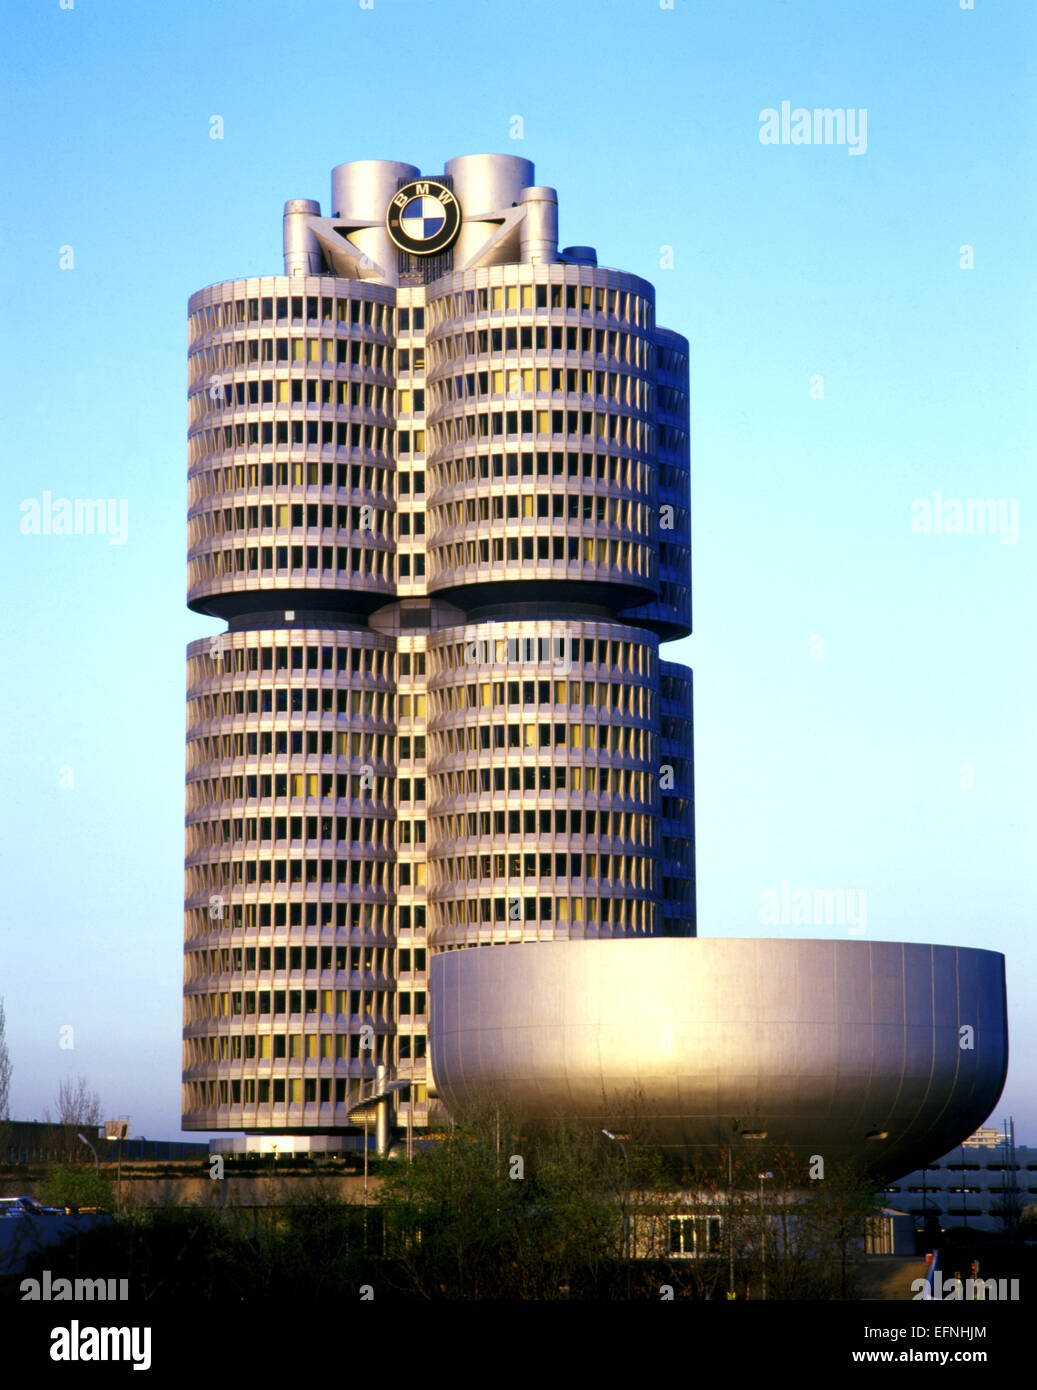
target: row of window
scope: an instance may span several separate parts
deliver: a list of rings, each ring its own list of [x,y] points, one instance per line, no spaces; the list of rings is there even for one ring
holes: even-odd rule
[[[248,816],[193,822],[186,828],[186,848],[188,859],[205,850],[264,843],[354,845],[391,853],[393,849],[393,821],[383,816]],[[531,834],[550,829],[552,810],[521,807],[467,812],[432,817],[440,838],[450,840],[478,835]],[[649,803],[644,793],[652,784],[649,774],[559,765],[553,769],[541,769],[541,789],[584,791]],[[396,823],[398,844],[425,844],[425,822],[400,818]],[[691,815],[692,803],[684,798],[663,797],[663,817],[679,820]],[[407,778],[397,800],[425,804],[425,778],[416,778],[414,789]],[[463,774],[433,777],[436,800],[463,781]],[[595,811],[587,810],[588,834],[594,834]],[[278,881],[285,881],[283,870]]]
[[[202,306],[188,317],[192,337],[220,328],[230,328],[245,323],[280,321],[334,322],[371,327],[386,334],[392,333],[395,305],[374,299],[346,298],[325,296],[243,297]]]
[[[286,773],[253,773],[213,779],[188,778],[188,786],[197,788],[192,805],[209,805],[241,797],[284,798],[291,796],[334,796],[339,799],[351,798],[357,783],[338,779],[346,774],[334,774],[336,780],[329,782],[330,773],[291,774]],[[372,748],[360,772],[359,798],[376,803],[386,802],[388,796],[386,754],[389,750],[390,735],[369,735],[364,740]],[[188,744],[188,772],[198,766],[222,759],[224,747],[239,748],[238,742],[228,745],[191,735]],[[335,735],[321,733],[317,747],[317,734],[303,734],[303,747],[309,756],[318,752],[331,757],[335,746]],[[360,735],[350,734],[351,750]],[[291,742],[296,751],[300,751],[293,733]],[[243,743],[241,752],[225,756],[245,756]],[[320,782],[310,780],[319,774]]]
[[[189,465],[194,466],[198,461],[224,451],[257,446],[265,448],[291,444],[339,448],[361,449],[392,457],[394,430],[390,427],[355,423],[311,422],[281,420],[274,422],[252,422],[198,430],[189,440],[188,451]],[[293,471],[293,481],[301,481],[303,464],[295,463]]]
[[[667,345],[661,341],[657,341],[656,346],[658,372],[669,377],[679,379],[688,372],[689,360],[687,354],[681,350]]]
[[[189,768],[208,762],[234,758],[301,754],[327,757],[335,755],[335,735],[329,732],[276,730],[271,732],[235,733],[212,736],[191,736],[189,743]],[[350,778],[347,774],[325,772],[275,774],[287,778],[287,791],[274,791],[273,795],[334,797],[338,798],[366,796],[370,799],[380,799],[384,784],[372,771],[364,781],[364,772]],[[388,703],[393,697],[379,693],[338,691],[350,703],[351,694],[370,696],[375,705],[374,719],[387,720]],[[411,701],[415,697],[401,696],[397,702]],[[423,712],[425,696],[418,696],[421,702]]]
[[[224,384],[225,377],[239,370],[261,374],[264,364],[279,364],[287,368],[292,363],[318,364],[360,368],[367,374],[380,376],[387,386],[392,382],[394,347],[353,338],[266,338],[250,337],[220,342],[190,349],[188,378],[190,394],[208,398],[198,400],[198,414],[214,406]]]
[[[294,570],[331,575],[338,579],[348,575],[386,587],[393,583],[394,557],[392,551],[366,546],[359,547],[307,546],[261,546],[203,552],[193,551],[189,560],[189,586],[233,575],[271,573]]]
[[[640,575],[649,583],[657,573],[657,558],[648,547],[634,543],[561,536],[528,536],[521,538],[474,540],[436,546],[430,551],[431,577],[435,578],[472,565],[490,566],[505,562],[533,561],[610,567],[628,575]]]
[[[550,922],[556,924],[583,924],[651,934],[654,925],[656,904],[643,898],[598,898],[515,895],[511,896],[448,899],[432,904],[436,930],[504,923]]]
[[[517,398],[538,395],[578,395],[604,398],[650,415],[654,408],[653,388],[641,375],[625,372],[594,370],[588,368],[534,367],[525,366],[463,373],[431,381],[428,390],[430,411],[481,399],[497,397]],[[411,408],[402,404],[405,395],[409,400],[410,392],[400,391],[401,410]],[[420,411],[425,408],[423,400],[413,408]]]
[[[388,819],[364,817],[305,817],[265,816],[203,821],[188,825],[186,832],[186,852],[189,857],[206,850],[238,845],[274,843],[361,845],[391,853],[393,849],[392,822]]]
[[[428,449],[448,449],[453,445],[467,445],[473,440],[543,436],[569,436],[604,441],[651,456],[655,449],[655,427],[636,417],[609,412],[581,410],[513,410],[504,412],[482,412],[465,416],[450,417],[427,426]],[[361,426],[339,426],[357,433]],[[373,427],[363,426],[370,435]]]
[[[385,903],[367,903],[354,901],[304,900],[252,903],[230,902],[218,895],[209,899],[208,908],[189,908],[184,917],[198,928],[190,935],[190,939],[207,935],[213,931],[252,931],[289,926],[299,926],[348,929],[351,937],[359,932],[367,942],[386,940],[393,927],[393,908]],[[424,929],[424,907],[415,907],[412,925],[411,907],[397,907],[398,932]]]
[[[189,518],[189,527],[198,536],[212,536],[245,531],[304,528],[365,533],[387,536],[392,534],[392,512],[382,507],[292,503],[280,503],[219,508],[197,512]]]
[[[591,356],[605,365],[632,368],[655,379],[655,344],[638,333],[554,324],[491,327],[435,336],[427,345],[428,376],[433,379],[444,372],[452,372],[460,365],[466,368],[474,359],[485,358],[488,369],[495,369],[503,355],[534,353]],[[499,364],[504,371],[524,365],[521,360]]]
[[[502,707],[553,706],[606,710],[646,719],[651,719],[653,692],[643,685],[626,682],[563,680],[528,680],[508,679],[433,688],[429,693],[433,717],[457,709]],[[593,748],[597,743],[590,741],[586,745]]]
[[[430,329],[447,320],[495,311],[526,309],[559,309],[604,315],[623,321],[631,321],[645,328],[654,327],[654,306],[651,300],[626,290],[582,284],[551,282],[545,283],[493,286],[465,290],[435,298],[429,304]]]
[[[304,1105],[309,1104],[355,1106],[371,1091],[370,1083],[350,1082],[340,1078],[274,1078],[184,1083],[184,1114],[222,1106]],[[419,1108],[427,1107],[427,1084],[416,1083],[402,1089],[398,1096],[401,1103]],[[382,1060],[380,1045],[377,1060]]]
[[[209,384],[189,397],[189,420],[192,424],[206,414],[241,407],[279,406],[290,404],[361,408],[386,416],[393,414],[393,388],[339,379],[272,378],[224,382],[218,374],[214,374]],[[267,412],[260,412],[261,420]]]
[[[235,1034],[214,1035],[185,1039],[183,1057],[185,1068],[191,1069],[218,1062],[271,1060],[336,1061],[365,1060],[364,1053],[373,1050],[360,1047],[356,1053],[351,1050],[348,1034]],[[408,1045],[407,1058],[420,1060],[426,1056],[427,1039],[424,1035],[405,1033]]]
[[[654,473],[653,465],[645,460],[615,454],[525,450],[500,454],[469,455],[430,464],[430,493],[434,499],[438,493],[454,486],[468,491],[467,485],[475,481],[490,481],[505,478],[540,478],[598,480],[645,496],[649,493]]]
[[[498,852],[490,855],[467,856],[437,859],[432,887],[467,883],[471,881],[508,879],[519,880],[546,878],[568,880],[587,878],[632,886],[649,892],[654,888],[655,860],[642,856],[598,854]]]
[[[185,872],[185,892],[187,897],[218,893],[236,886],[269,884],[354,887],[383,892],[391,891],[393,884],[393,865],[385,860],[348,858],[332,859],[261,859],[212,861],[196,865],[187,865]],[[418,865],[423,880],[425,865]]]
[[[246,973],[276,971],[346,971],[384,974],[391,965],[391,949],[386,947],[365,946],[293,945],[284,946],[240,947],[188,952],[189,977],[222,973]],[[412,967],[412,951],[408,948],[398,952],[397,970],[410,971]],[[422,971],[426,968],[426,952],[422,949],[414,953],[413,968]]]
[[[391,677],[394,652],[392,648],[361,644],[358,633],[347,635],[348,644],[318,646],[307,642],[280,643],[270,634],[266,642],[258,641],[256,645],[241,645],[228,634],[221,634],[210,640],[216,647],[216,655],[209,657],[210,664],[197,669],[198,677],[206,677],[212,674],[214,662],[217,672],[244,673],[271,671],[315,671],[373,675],[381,680]],[[201,659],[196,656],[190,659],[197,663]]]
[[[332,715],[335,711],[369,715],[373,714],[373,691],[340,689],[330,686],[311,685],[307,687],[279,688],[265,687],[189,697],[189,706],[195,706],[189,713],[189,727],[201,721],[244,714],[322,712]],[[340,732],[322,738],[320,752],[348,755],[352,749],[360,753],[356,741],[361,735]],[[292,751],[302,751],[302,744],[295,744]],[[365,702],[364,695],[372,697]]]
[[[444,673],[478,665],[530,663],[553,667],[555,675],[565,674],[579,664],[606,666],[656,679],[656,657],[655,648],[647,644],[606,638],[545,635],[527,636],[520,633],[513,636],[499,636],[491,629],[472,641],[463,643],[447,643],[438,639],[430,652],[430,675],[434,678]]]
[[[430,518],[436,524],[431,533],[435,540],[443,530],[452,527],[463,528],[478,521],[486,522],[512,520],[571,520],[607,524],[635,534],[643,534],[647,531],[649,510],[643,502],[598,495],[576,494],[523,493],[482,497],[430,504]]]
[[[636,812],[581,809],[540,809],[535,811],[522,811],[522,831],[513,832],[503,827],[510,824],[505,818],[512,813],[501,811],[483,811],[432,819],[438,831],[438,842],[442,844],[480,836],[497,838],[509,833],[548,835],[609,839],[628,844],[642,844],[651,848],[654,841],[653,818],[646,812]],[[468,858],[470,867],[476,863],[476,855]],[[469,877],[486,876],[473,870]]]
[[[272,487],[297,486],[345,489],[390,499],[395,489],[394,474],[386,467],[369,464],[321,463],[313,460],[273,463],[254,462],[192,470],[189,474],[188,498],[191,509],[206,496],[223,497],[226,493]]]
[[[453,729],[436,730],[429,735],[432,761],[457,756],[463,760],[468,752],[506,749],[515,750],[582,749],[606,751],[647,763],[652,763],[652,736],[649,730],[619,726],[560,723],[554,724],[513,724],[507,725],[469,724]]]
[[[193,794],[191,806],[212,805],[227,801],[255,800],[289,796],[289,773],[276,774],[242,774],[219,778],[195,779],[188,784]],[[373,763],[367,763],[366,774],[361,773],[361,795],[375,802],[384,802],[388,795],[383,772],[375,772]],[[420,745],[420,752],[415,748],[413,758],[424,759],[425,738],[421,737],[413,740],[414,745]],[[349,734],[350,746],[356,756],[360,753],[360,734]],[[400,760],[407,761],[411,759],[411,739],[399,739],[399,744],[408,743],[407,751],[400,750]],[[372,741],[383,745],[387,740],[379,736]],[[331,736],[337,739],[344,736]]]
[[[391,1022],[394,993],[397,1015],[424,1017],[427,1010],[427,991],[300,989],[260,989],[193,993],[185,990],[185,1023],[228,1017],[256,1017],[317,1014],[330,1017],[354,1018],[384,1025]],[[343,1057],[346,1044],[355,1040],[352,1056],[359,1056],[362,1033],[339,1032],[338,1037]],[[270,1057],[269,1046],[274,1043],[273,1058],[285,1055],[276,1051],[278,1035],[260,1036],[260,1060]],[[326,1034],[329,1048],[335,1035]]]

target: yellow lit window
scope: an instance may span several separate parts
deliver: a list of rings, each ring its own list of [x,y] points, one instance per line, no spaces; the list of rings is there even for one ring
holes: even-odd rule
[[[505,291],[505,308],[512,309],[518,307],[518,287],[514,286],[508,286]]]
[[[324,1059],[332,1059],[334,1055],[334,1045],[335,1039],[333,1034],[325,1034],[321,1036],[321,1054]],[[330,999],[332,992],[327,990],[326,994],[329,1000],[329,1002],[326,1012],[331,1012]]]
[[[306,1057],[310,1059],[317,1059],[318,1055],[318,1035],[314,1034],[306,1035]]]
[[[289,1036],[289,1055],[291,1058],[298,1059],[302,1057],[302,1035],[293,1035]]]
[[[533,308],[533,287],[530,285],[525,285],[521,287],[521,308]]]
[[[504,373],[501,371],[494,371],[492,374],[492,395],[502,395],[504,391]]]
[[[305,340],[301,339],[292,339],[292,359],[295,361],[305,361]]]
[[[289,403],[289,381],[286,379],[279,379],[277,383],[277,399],[279,403]]]
[[[501,309],[503,305],[503,292],[501,287],[493,287],[491,290],[491,309]]]
[[[412,392],[409,390],[398,390],[398,413],[409,413],[412,408]]]
[[[549,379],[550,375],[548,369],[538,369],[536,373],[536,382],[537,390],[541,391],[545,391],[549,390]]]
[[[269,1059],[272,1055],[272,1040],[270,1035],[264,1035],[259,1038],[259,1057],[262,1059]]]
[[[288,1083],[288,1098],[290,1103],[298,1103],[302,1101],[302,1079],[291,1079]]]

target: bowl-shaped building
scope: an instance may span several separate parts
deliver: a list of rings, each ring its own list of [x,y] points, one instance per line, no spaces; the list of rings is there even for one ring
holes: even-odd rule
[[[533,1124],[563,1114],[644,1136],[654,1146],[690,1154],[723,1147],[735,1131],[833,1161],[856,1159],[874,1173],[894,1178],[951,1149],[987,1118],[1002,1092],[1008,1057],[1004,957],[982,949],[885,942],[760,939],[648,939],[530,943],[443,952],[431,960],[430,1054],[436,1090],[452,1113],[489,1094],[506,1094],[516,1111]]]

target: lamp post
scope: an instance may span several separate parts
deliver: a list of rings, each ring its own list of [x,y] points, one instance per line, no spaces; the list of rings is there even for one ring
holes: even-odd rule
[[[731,1218],[731,1206],[733,1199],[733,1162],[732,1147],[729,1143],[728,1150],[728,1176],[729,1180],[726,1205],[727,1229],[729,1253],[729,1271],[728,1298],[734,1298],[735,1294],[734,1284],[733,1237],[733,1224]]]
[[[86,1136],[81,1132],[76,1135],[91,1151],[95,1159],[95,1172],[99,1177],[99,1157],[97,1151]]]
[[[363,1119],[364,1131],[364,1203],[363,1236],[364,1251],[367,1252],[367,1224],[368,1192],[368,1120],[366,1112]]]
[[[630,1188],[630,1175],[628,1155],[623,1141],[628,1138],[628,1134],[617,1134],[603,1128],[601,1132],[611,1141],[618,1143],[624,1158],[626,1177],[626,1199],[624,1205],[624,1258],[627,1269],[627,1295],[629,1301],[630,1293],[630,1224],[629,1220]]]
[[[117,1141],[119,1146],[118,1151],[117,1186],[117,1211],[121,1211],[121,1171],[122,1141],[128,1135],[128,1120],[105,1121],[105,1140],[110,1141]]]
[[[773,1172],[767,1171],[758,1174],[760,1185],[760,1221],[761,1243],[762,1285],[762,1298],[765,1302],[767,1296],[766,1267],[766,1239],[764,1210],[763,1187],[764,1180],[773,1178]]]

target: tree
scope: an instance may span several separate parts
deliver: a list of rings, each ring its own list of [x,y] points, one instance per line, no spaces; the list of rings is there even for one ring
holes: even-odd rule
[[[0,1163],[6,1162],[10,1131],[9,1121],[10,1117],[9,1103],[10,1083],[12,1068],[9,1051],[6,1041],[6,1018],[3,997],[0,997]]]
[[[44,1205],[70,1208],[94,1208],[106,1212],[115,1210],[115,1199],[110,1180],[107,1174],[102,1174],[93,1168],[72,1167],[56,1164],[50,1167],[40,1186],[39,1199]]]
[[[85,1077],[81,1073],[75,1081],[70,1077],[63,1079],[59,1085],[56,1100],[56,1115],[53,1120],[48,1109],[44,1111],[45,1121],[62,1126],[65,1132],[65,1141],[70,1152],[77,1152],[77,1133],[84,1130],[96,1132],[101,1122],[102,1106],[97,1092],[90,1090]],[[83,1157],[87,1156],[84,1148]]]
[[[0,1123],[10,1119],[9,1104],[10,1080],[12,1072],[12,1066],[8,1047],[6,1041],[6,1017],[3,997],[0,995]]]

